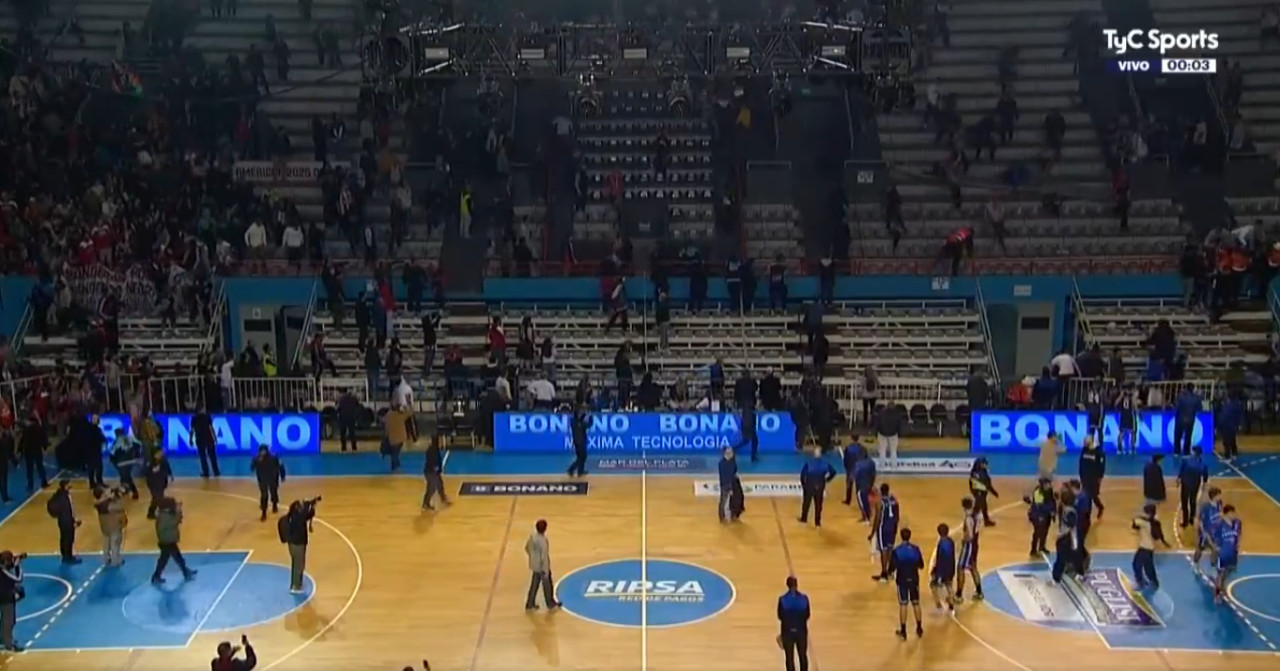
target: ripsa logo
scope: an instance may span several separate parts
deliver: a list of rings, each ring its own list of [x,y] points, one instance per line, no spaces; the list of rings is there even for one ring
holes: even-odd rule
[[[593,580],[588,583],[584,596],[591,597],[680,597],[701,600],[706,594],[699,581],[686,581],[664,580],[652,581],[630,580]]]

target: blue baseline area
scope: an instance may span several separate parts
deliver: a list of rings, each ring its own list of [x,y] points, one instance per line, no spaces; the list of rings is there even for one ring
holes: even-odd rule
[[[1138,591],[1155,612],[1161,624],[1151,626],[1095,626],[1087,622],[1036,623],[1040,626],[1102,638],[1110,648],[1133,650],[1161,649],[1206,652],[1276,652],[1270,645],[1280,640],[1280,555],[1242,555],[1238,571],[1231,581],[1233,598],[1246,609],[1241,611],[1214,603],[1212,591],[1205,579],[1194,572],[1185,552],[1161,552],[1156,555],[1156,568],[1160,581],[1160,589]],[[986,606],[1023,621],[1021,612],[998,575],[1000,570],[1027,570],[1048,581],[1050,566],[1043,561],[998,568],[983,576]],[[1098,551],[1092,553],[1092,568],[1115,568],[1130,576],[1132,554],[1127,552]]]
[[[106,569],[91,555],[81,565],[62,565],[57,556],[32,556],[25,561],[27,596],[19,605],[16,638],[30,650],[80,650],[185,648],[197,633],[243,629],[284,617],[307,602],[315,593],[315,583],[308,575],[302,595],[288,593],[288,566],[249,562],[249,551],[213,551],[183,553],[190,567],[199,572],[193,580],[185,582],[172,562],[165,572],[166,582],[160,586],[149,583],[157,555],[153,553],[126,553],[124,566]]]

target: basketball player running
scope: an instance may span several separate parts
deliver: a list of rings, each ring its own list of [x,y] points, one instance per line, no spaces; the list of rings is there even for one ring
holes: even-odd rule
[[[1117,439],[1117,452],[1122,455],[1132,455],[1136,453],[1136,447],[1134,439],[1138,408],[1138,404],[1132,388],[1126,388],[1120,395],[1116,402],[1116,407],[1119,417],[1119,435]]]
[[[956,587],[954,598],[954,603],[962,603],[966,572],[972,577],[975,593],[975,600],[984,600],[980,575],[977,566],[979,546],[979,534],[982,526],[975,508],[973,499],[966,497],[962,499],[963,521],[963,538],[957,566]]]
[[[1228,579],[1237,570],[1240,540],[1242,529],[1242,524],[1233,505],[1225,505],[1222,509],[1220,527],[1218,531],[1217,541],[1218,545],[1217,570],[1214,592],[1215,602],[1219,604],[1223,602]]]
[[[897,535],[900,516],[899,506],[896,499],[890,492],[890,486],[884,482],[880,486],[880,501],[872,525],[872,532],[867,539],[873,543],[873,550],[879,554],[881,563],[881,572],[871,578],[877,581],[888,581],[892,549]]]
[[[933,564],[931,568],[930,585],[935,601],[935,606],[938,610],[942,609],[944,598],[948,609],[954,612],[955,596],[953,590],[953,583],[956,571],[955,541],[951,540],[949,526],[943,523],[938,525],[937,530],[939,538],[935,551]]]
[[[904,528],[901,532],[902,542],[887,553],[889,558],[885,576],[895,577],[899,603],[899,627],[895,634],[904,641],[907,637],[906,627],[908,603],[913,608],[916,625],[916,633],[918,637],[923,637],[922,616],[919,600],[919,586],[920,572],[924,567],[923,557],[918,547],[911,543],[911,529]]]
[[[1197,536],[1197,540],[1192,560],[1198,572],[1200,568],[1200,561],[1206,549],[1210,552],[1211,557],[1218,557],[1217,539],[1219,528],[1222,523],[1222,511],[1221,492],[1218,487],[1209,487],[1207,494],[1207,499],[1200,503],[1195,520]]]

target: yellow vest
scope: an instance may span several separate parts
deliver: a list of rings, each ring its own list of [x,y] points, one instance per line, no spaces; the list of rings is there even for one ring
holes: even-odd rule
[[[274,355],[268,354],[263,356],[263,370],[266,377],[275,377],[278,373],[278,369]]]

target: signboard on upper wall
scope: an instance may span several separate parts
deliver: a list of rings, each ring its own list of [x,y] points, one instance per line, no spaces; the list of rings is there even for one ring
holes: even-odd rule
[[[317,182],[321,171],[325,164],[317,161],[283,161],[279,162],[261,161],[240,161],[233,164],[232,173],[234,180],[256,184],[311,184]],[[345,168],[349,165],[344,162],[332,162],[328,165],[334,168]]]
[[[1079,451],[1091,430],[1086,412],[1070,411],[978,411],[971,415],[970,438],[972,451],[985,453],[1008,452],[1031,452],[1037,450],[1050,431],[1054,432],[1067,451]],[[1139,453],[1165,453],[1174,451],[1175,413],[1171,411],[1148,411],[1139,413],[1132,435],[1133,444]],[[1212,412],[1202,412],[1197,415],[1192,432],[1192,444],[1207,454],[1212,450],[1214,442],[1214,417]],[[1102,441],[1105,451],[1114,452],[1122,434],[1119,414],[1112,412],[1104,415],[1102,429]]]

